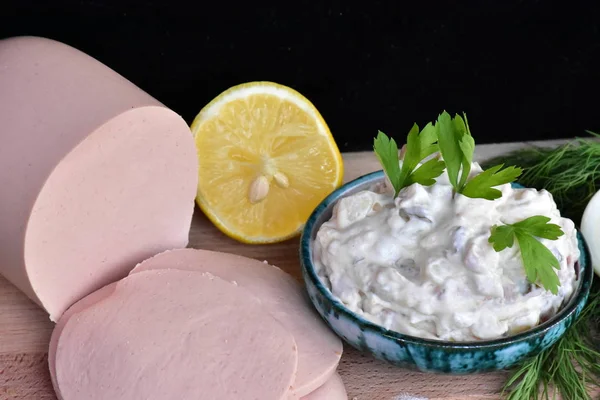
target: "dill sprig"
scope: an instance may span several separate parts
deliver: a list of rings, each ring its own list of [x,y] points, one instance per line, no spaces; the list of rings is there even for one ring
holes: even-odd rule
[[[530,359],[514,370],[504,386],[503,393],[507,393],[507,400],[551,399],[560,394],[564,400],[592,400],[589,392],[590,388],[600,389],[600,297],[600,283],[596,282],[591,289],[587,304],[577,320],[553,346]],[[593,138],[578,138],[568,143],[555,148],[545,148],[535,147],[518,150],[483,164],[494,165],[500,162],[518,165],[525,170],[518,181],[525,186],[548,190],[552,195],[562,215],[571,219],[579,226],[583,212],[589,201],[600,187],[600,135],[589,131]]]
[[[563,216],[571,219],[579,226],[584,209],[591,198],[600,187],[600,135],[596,133],[587,131],[594,138],[578,138],[556,148],[546,148],[536,147],[518,150],[490,161],[485,162],[484,165],[494,165],[500,162],[512,165],[519,165],[524,171],[518,180],[521,185],[538,189],[545,189],[552,193],[555,201]]]
[[[598,345],[598,322],[600,318],[600,288],[596,285],[592,289],[588,302],[582,311],[579,318],[555,344],[535,357],[525,362],[513,372],[503,388],[503,394],[508,391],[507,400],[524,400],[553,399],[559,393],[563,399],[592,400],[588,390],[592,387],[600,388],[600,353]]]

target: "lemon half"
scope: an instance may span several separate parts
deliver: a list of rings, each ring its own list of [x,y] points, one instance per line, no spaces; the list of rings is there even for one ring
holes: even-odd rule
[[[343,182],[343,166],[342,157],[325,121],[311,102],[298,92],[288,87],[273,82],[251,82],[232,87],[219,95],[202,109],[191,125],[197,147],[199,163],[199,183],[196,201],[203,212],[225,234],[243,243],[270,243],[279,242],[297,235],[316,206]]]

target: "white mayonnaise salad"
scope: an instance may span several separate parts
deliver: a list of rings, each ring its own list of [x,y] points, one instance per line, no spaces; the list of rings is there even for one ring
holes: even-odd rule
[[[510,184],[501,185],[502,197],[496,200],[474,199],[457,194],[453,198],[453,189],[445,172],[429,187],[414,184],[403,189],[394,200],[392,190],[383,185],[340,199],[335,207],[332,218],[319,229],[314,245],[314,260],[319,276],[348,308],[372,322],[394,331],[423,338],[454,341],[469,341],[499,338],[531,328],[553,315],[570,297],[576,286],[575,263],[580,257],[574,223],[562,217],[550,193],[544,190],[526,189],[513,189]],[[557,273],[561,284],[557,295],[528,282],[517,245],[497,253],[488,241],[492,225],[514,223],[535,215],[541,215],[551,218],[551,222],[560,226],[565,234],[556,240],[540,239],[557,258],[561,268]],[[473,163],[471,177],[483,171],[477,163]]]

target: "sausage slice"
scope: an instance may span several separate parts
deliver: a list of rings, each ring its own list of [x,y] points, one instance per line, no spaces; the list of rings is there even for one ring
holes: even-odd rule
[[[260,299],[266,309],[292,333],[298,346],[298,373],[293,388],[297,397],[305,396],[325,384],[334,373],[339,363],[343,351],[341,341],[325,324],[311,306],[301,287],[295,279],[280,269],[257,260],[227,253],[192,249],[179,249],[181,250],[166,251],[143,262],[134,269],[131,274],[146,270],[175,269],[208,272],[228,281],[233,282],[246,289]]]
[[[298,352],[293,336],[265,310],[263,305],[247,290],[207,273],[172,270],[139,272],[124,279],[83,300],[66,313],[59,323],[53,335],[50,363],[56,391],[61,400],[164,400],[168,399],[271,400],[283,400],[288,398],[290,388],[295,378]]]

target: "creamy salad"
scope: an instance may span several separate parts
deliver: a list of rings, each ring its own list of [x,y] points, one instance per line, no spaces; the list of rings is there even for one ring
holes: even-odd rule
[[[552,316],[570,297],[577,285],[574,265],[580,256],[573,221],[562,217],[550,193],[544,190],[526,189],[513,189],[510,184],[498,186],[503,196],[495,201],[468,198],[459,194],[453,195],[453,189],[445,172],[428,188],[416,183],[403,189],[395,199],[389,185],[381,185],[341,199],[335,206],[332,218],[321,226],[314,243],[314,260],[318,273],[334,295],[350,309],[370,321],[391,330],[423,338],[453,341],[467,341],[493,339],[527,330]],[[556,295],[527,281],[517,244],[497,253],[488,242],[492,225],[514,223],[535,215],[551,217],[551,222],[560,226],[565,234],[556,240],[540,239],[556,257],[561,267],[557,273],[561,284]],[[477,163],[473,163],[471,177],[483,171]]]

